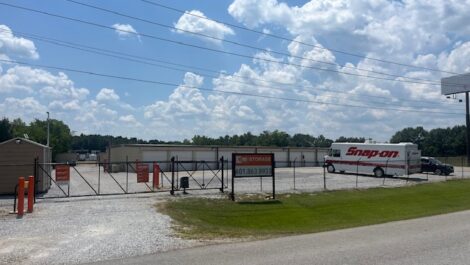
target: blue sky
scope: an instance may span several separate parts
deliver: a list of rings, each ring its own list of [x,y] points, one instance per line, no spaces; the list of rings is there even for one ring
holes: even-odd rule
[[[361,1],[333,0],[300,1],[252,0],[218,1],[184,1],[150,0],[190,13],[183,14],[140,1],[77,1],[184,30],[180,31],[101,11],[64,0],[48,1],[18,0],[10,4],[91,22],[112,28],[103,28],[0,5],[0,59],[67,68],[171,84],[163,85],[86,75],[68,71],[0,62],[0,115],[13,119],[18,117],[28,121],[45,118],[48,110],[52,117],[65,121],[75,133],[93,133],[119,135],[147,139],[180,140],[197,135],[218,136],[279,129],[291,133],[321,134],[333,138],[341,136],[363,136],[386,142],[396,130],[411,126],[423,126],[428,129],[464,123],[464,105],[440,95],[440,86],[422,83],[436,82],[452,73],[470,72],[470,30],[467,26],[470,19],[470,1],[393,1],[377,0]],[[30,33],[39,36],[187,66],[177,71],[50,44],[33,38]],[[237,28],[242,27],[283,37],[283,40]],[[372,58],[416,66],[408,67],[367,59]],[[193,32],[215,37],[219,41],[187,33]],[[335,50],[358,54],[366,57],[349,56]],[[202,19],[196,16],[205,16],[228,24]],[[173,43],[150,38],[145,35],[171,40]],[[207,90],[235,92],[239,94],[208,92]],[[176,44],[178,42],[201,47],[197,48]],[[243,54],[244,58],[227,53]],[[251,98],[242,94],[260,95]],[[246,48],[253,45],[260,49]]]

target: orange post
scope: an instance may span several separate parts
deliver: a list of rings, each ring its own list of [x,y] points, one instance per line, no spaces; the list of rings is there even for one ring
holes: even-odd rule
[[[153,166],[153,187],[158,189],[160,185],[159,180],[160,180],[159,175],[160,177],[160,166],[156,163],[154,163]]]
[[[32,213],[33,212],[34,200],[34,180],[34,176],[29,176],[28,183],[29,181],[28,188],[28,213]]]
[[[18,190],[18,198],[17,215],[18,217],[22,217],[24,213],[24,193],[25,181],[24,177],[19,177]]]

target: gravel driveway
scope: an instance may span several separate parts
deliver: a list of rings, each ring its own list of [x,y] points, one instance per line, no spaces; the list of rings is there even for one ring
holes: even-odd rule
[[[157,213],[153,205],[163,196],[153,195],[116,196],[50,200],[41,200],[35,206],[35,212],[31,214],[26,214],[23,219],[16,219],[15,215],[7,214],[6,201],[0,202],[0,264],[76,264],[100,260],[133,256],[192,246],[200,244],[196,241],[183,240],[171,234],[170,217]]]

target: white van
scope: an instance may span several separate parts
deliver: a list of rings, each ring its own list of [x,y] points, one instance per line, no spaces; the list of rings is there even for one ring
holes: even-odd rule
[[[421,153],[416,144],[408,143],[389,144],[363,143],[332,143],[329,155],[325,156],[324,166],[329,173],[339,172],[342,173],[352,173],[373,174],[377,177],[381,177],[385,175],[405,175],[421,172]]]

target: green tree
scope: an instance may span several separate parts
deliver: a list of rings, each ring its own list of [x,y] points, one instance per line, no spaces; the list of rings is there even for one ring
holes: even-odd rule
[[[314,145],[315,145],[316,138],[310,135],[306,134],[296,134],[291,138],[290,142],[290,146],[301,147],[311,147]]]
[[[423,155],[428,156],[455,156],[464,155],[466,151],[466,126],[455,126],[451,128],[438,128],[427,131],[422,127],[410,128],[412,127],[406,128],[395,133],[390,140],[391,143],[406,142],[412,142],[417,144]]]
[[[409,142],[414,142],[412,143],[418,142],[422,139],[426,137],[428,133],[423,127],[420,126],[415,128],[410,127],[403,129],[397,132],[391,137],[390,142],[390,143]]]
[[[327,138],[322,135],[321,135],[317,137],[315,141],[315,147],[330,147],[333,142],[333,140]]]
[[[11,125],[13,137],[24,137],[24,135],[28,133],[28,126],[19,118],[15,119],[11,122]]]
[[[2,142],[10,139],[13,138],[13,132],[12,127],[9,120],[5,117],[1,120],[0,121],[0,142]]]
[[[52,149],[53,157],[60,153],[66,152],[70,150],[72,137],[69,127],[61,121],[54,119],[50,120],[50,145]],[[30,138],[35,141],[43,144],[47,144],[47,121],[44,121],[36,119],[36,120],[30,123],[28,130],[28,134]]]
[[[338,138],[335,142],[341,142],[358,143],[363,143],[365,142],[365,138],[363,137],[346,137],[342,136]]]

